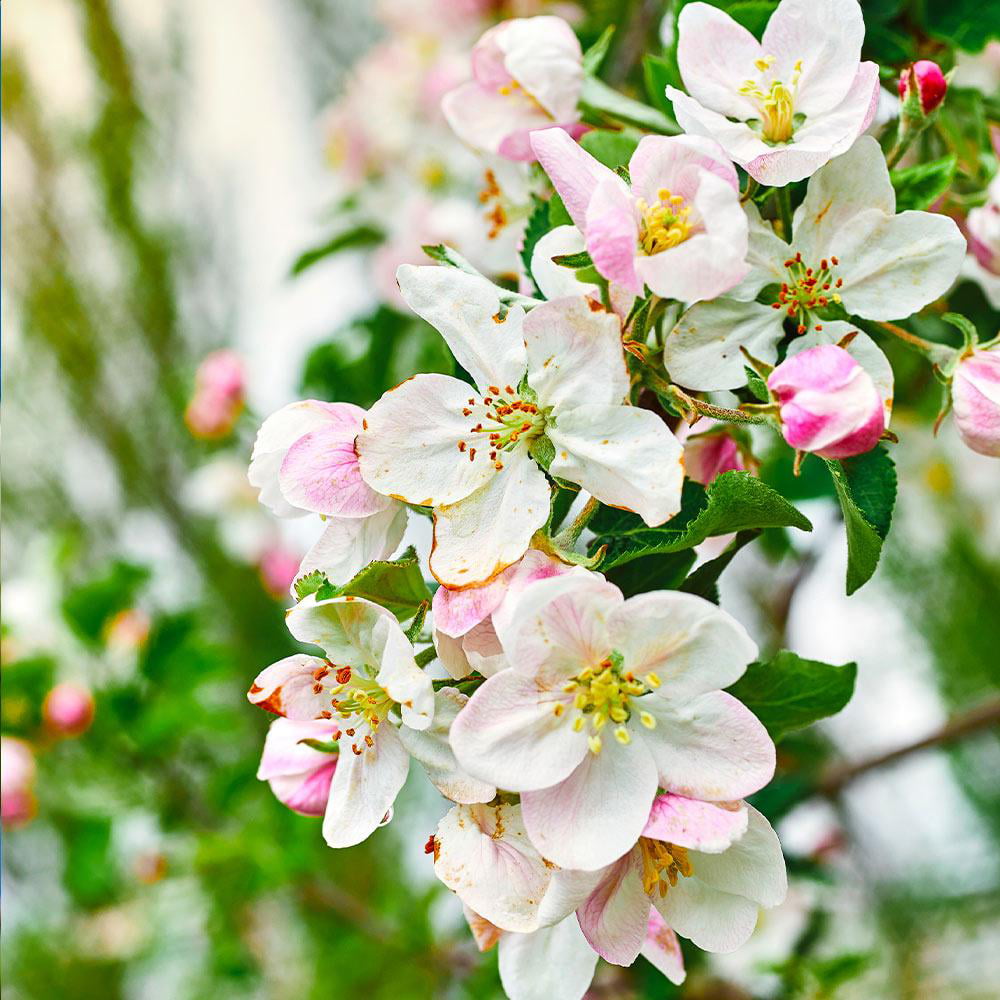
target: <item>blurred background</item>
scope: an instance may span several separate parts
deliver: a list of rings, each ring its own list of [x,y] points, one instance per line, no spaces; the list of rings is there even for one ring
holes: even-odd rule
[[[301,521],[277,522],[259,504],[244,475],[257,425],[269,412],[302,395],[368,404],[414,370],[450,370],[438,336],[403,311],[392,279],[398,262],[421,260],[420,244],[450,242],[491,275],[510,278],[536,178],[477,160],[452,137],[437,111],[440,95],[468,74],[468,49],[487,26],[505,17],[557,12],[574,23],[586,47],[610,23],[619,27],[602,75],[607,82],[656,104],[656,77],[642,53],[670,53],[675,10],[662,0],[600,0],[574,5],[525,0],[7,0],[2,13],[4,502],[2,567],[3,995],[13,998],[326,998],[359,992],[378,998],[499,998],[495,953],[477,954],[454,898],[436,881],[422,848],[446,805],[415,770],[391,824],[349,852],[326,849],[317,822],[285,810],[255,776],[267,720],[243,696],[256,672],[293,649],[281,619],[292,577],[317,528]],[[688,948],[689,981],[678,990],[642,961],[628,971],[601,964],[590,997],[783,998],[996,998],[1000,981],[1000,469],[961,446],[949,420],[932,436],[941,392],[921,360],[894,349],[900,499],[881,567],[870,585],[846,599],[844,532],[827,478],[809,463],[793,482],[786,456],[761,440],[762,473],[796,501],[817,527],[810,536],[774,532],[740,553],[722,579],[722,600],[768,652],[782,646],[831,663],[859,663],[856,697],[841,715],[781,744],[778,779],[754,800],[777,823],[793,877],[788,902],[764,915],[750,944],[735,955],[708,957]],[[957,70],[933,142],[959,156],[953,192],[937,207],[961,219],[984,203],[996,167],[988,127],[1000,121],[1000,21],[982,3],[866,2],[867,53],[886,69],[882,125],[894,117],[893,79],[906,62],[925,55]],[[974,257],[950,301],[990,337],[998,327],[1000,251]],[[721,5],[767,19],[770,0]],[[949,336],[933,314],[914,323],[926,337]]]

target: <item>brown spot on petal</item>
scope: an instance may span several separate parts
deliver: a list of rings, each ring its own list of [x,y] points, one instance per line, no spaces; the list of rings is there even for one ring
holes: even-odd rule
[[[588,306],[592,312],[596,312],[605,311],[604,304],[590,297],[586,299]]]
[[[814,224],[819,224],[830,209],[833,203],[833,199],[830,199],[825,205],[817,214],[814,220]]]
[[[260,708],[276,715],[284,715],[280,685],[260,701],[251,696],[250,700]],[[250,689],[250,696],[257,694],[265,689],[257,687],[254,691],[255,686]]]

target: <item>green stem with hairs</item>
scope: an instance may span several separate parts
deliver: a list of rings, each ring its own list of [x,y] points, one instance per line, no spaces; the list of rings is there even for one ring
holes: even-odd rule
[[[775,189],[775,194],[781,220],[783,240],[787,243],[791,243],[792,237],[792,218],[791,197],[790,186]]]

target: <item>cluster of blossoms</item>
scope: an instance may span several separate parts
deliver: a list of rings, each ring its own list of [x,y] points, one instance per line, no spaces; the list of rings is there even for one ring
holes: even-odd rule
[[[395,275],[402,301],[443,336],[462,375],[418,374],[387,392],[370,408],[313,400],[292,403],[263,422],[248,477],[277,516],[321,515],[324,529],[299,567],[288,630],[311,648],[265,668],[250,687],[250,701],[275,714],[258,773],[286,806],[323,819],[323,835],[332,848],[354,846],[389,820],[413,758],[452,806],[427,844],[437,877],[459,897],[479,947],[498,946],[501,977],[510,997],[579,998],[587,989],[598,957],[625,966],[642,954],[675,983],[684,975],[678,935],[709,951],[731,951],[749,939],[761,908],[781,902],[787,883],[780,845],[766,819],[745,801],[774,775],[775,749],[768,732],[748,708],[727,692],[758,654],[740,623],[704,597],[665,588],[627,595],[600,571],[603,548],[585,550],[581,532],[606,507],[626,512],[632,533],[655,532],[680,513],[686,478],[707,484],[723,472],[749,478],[755,465],[748,441],[725,429],[725,421],[771,425],[794,450],[834,462],[871,451],[887,434],[893,399],[893,369],[871,336],[861,330],[911,315],[947,292],[962,269],[967,244],[953,219],[923,211],[898,211],[882,148],[866,134],[878,95],[878,69],[859,58],[865,28],[856,2],[781,0],[760,42],[714,6],[688,3],[679,18],[678,61],[687,93],[667,89],[685,134],[642,136],[625,170],[608,169],[579,145],[583,56],[570,26],[549,16],[508,21],[488,31],[472,51],[472,79],[443,96],[444,113],[458,135],[478,151],[541,165],[573,221],[538,238],[517,292],[493,283],[450,251],[436,249],[443,266],[401,265]],[[958,426],[973,449],[995,456],[1000,429],[996,344],[968,336],[965,349],[934,355],[939,372],[951,383]],[[434,522],[428,568],[437,588],[419,608],[377,588],[413,517]],[[726,409],[697,394],[752,389],[757,402]],[[794,214],[783,185],[809,178]],[[576,494],[565,529],[556,506]],[[681,420],[716,420],[685,435]]]

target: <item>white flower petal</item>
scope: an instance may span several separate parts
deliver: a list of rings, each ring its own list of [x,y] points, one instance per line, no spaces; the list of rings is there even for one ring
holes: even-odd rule
[[[382,822],[391,809],[397,795],[405,782],[409,764],[409,757],[392,725],[385,722],[374,735],[373,745],[356,754],[345,743],[331,784],[329,800],[323,822],[323,834],[327,844],[335,848],[350,847],[366,839]]]
[[[519,18],[504,22],[498,35],[499,45],[505,54],[504,65],[512,77],[558,122],[575,120],[579,95],[583,80],[582,51],[576,35],[566,21],[557,16],[543,15],[529,18]]]
[[[629,384],[621,341],[621,321],[616,315],[597,309],[582,296],[549,301],[533,309],[524,322],[524,334],[528,360],[528,382],[537,394],[540,406],[557,408],[577,404],[620,404],[627,392]]]
[[[654,897],[653,903],[668,925],[678,934],[689,939],[701,949],[712,952],[725,953],[735,951],[749,939],[756,925],[759,911],[757,904],[743,897],[713,889],[693,876],[678,879],[677,885],[670,888],[665,897]]]
[[[496,473],[489,464],[492,476],[485,484],[458,502],[437,507],[434,512],[434,541],[429,565],[432,573],[438,581],[447,586],[461,588],[487,582],[523,556],[534,533],[545,524],[549,514],[550,489],[545,476],[528,454],[526,447],[518,447],[514,452],[500,452],[503,469]]]
[[[658,694],[674,701],[683,702],[703,693],[722,689],[735,682],[744,672],[747,664],[756,658],[757,648],[743,626],[730,615],[705,599],[676,591],[657,591],[633,596],[613,612],[608,625],[613,647],[624,656],[623,668],[641,677],[651,672],[657,673],[661,683]]]
[[[638,847],[634,849],[604,870],[604,877],[577,912],[580,926],[589,944],[604,959],[617,965],[628,966],[634,962],[645,942],[650,903],[643,885],[641,859],[637,857]]]
[[[317,602],[314,595],[310,595],[286,613],[286,624],[292,636],[302,642],[319,646],[333,663],[355,667],[370,664],[377,667],[384,642],[383,634],[374,635],[379,622],[390,620],[398,627],[395,617],[383,607],[361,598],[339,597]]]
[[[626,745],[619,744],[611,731],[604,733],[605,746],[596,754],[589,751],[573,772],[556,786],[522,793],[521,801],[525,824],[532,840],[544,856],[564,868],[592,870],[608,865],[626,853],[637,841],[646,822],[657,787],[657,769],[644,743],[636,738]]]
[[[571,916],[559,923],[527,934],[504,933],[498,946],[501,983],[509,1000],[581,1000],[589,988],[598,957],[586,942],[575,917]]]
[[[676,934],[666,923],[654,907],[650,907],[646,939],[640,953],[673,984],[680,985],[686,980],[683,956]]]
[[[682,448],[661,418],[652,412],[637,407],[586,404],[557,411],[556,424],[546,430],[557,451],[549,469],[552,475],[577,483],[602,502],[634,511],[650,526],[661,525],[680,510],[680,496],[683,479]]]
[[[567,296],[585,296],[598,293],[598,286],[578,281],[574,270],[554,263],[553,258],[557,256],[579,253],[585,249],[584,237],[574,225],[564,225],[552,229],[538,240],[533,249],[531,260],[531,274],[541,294],[549,301]]]
[[[313,672],[326,666],[325,661],[321,658],[304,654],[294,654],[269,666],[256,677],[248,692],[248,701],[267,711],[298,721],[307,721],[319,718],[322,711],[329,709],[329,694],[323,689],[316,693]]]
[[[399,706],[403,723],[407,726],[419,730],[427,729],[431,723],[434,711],[434,697],[432,681],[428,675],[416,665],[412,645],[394,616],[388,614],[376,623],[372,631],[374,662],[378,664],[377,682]]]
[[[470,459],[471,450],[459,450],[459,442],[476,443],[470,429],[485,417],[486,409],[471,386],[455,378],[439,374],[419,374],[386,393],[369,411],[366,429],[359,434],[356,443],[362,477],[371,487],[379,492],[410,503],[426,506],[454,503],[466,497],[494,477],[494,467],[486,454],[480,454],[478,462]]]

